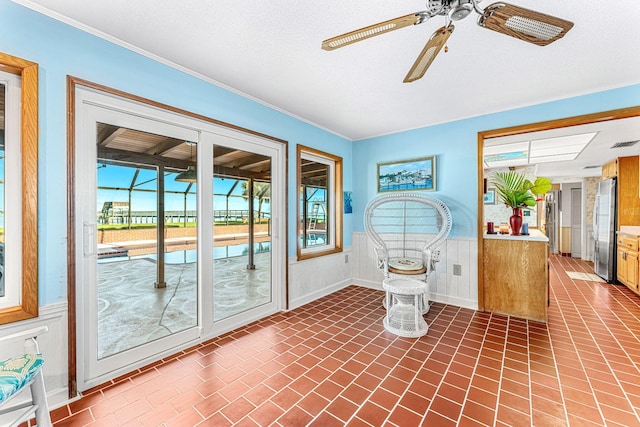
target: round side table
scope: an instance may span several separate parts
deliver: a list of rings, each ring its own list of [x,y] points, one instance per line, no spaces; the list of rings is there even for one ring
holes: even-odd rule
[[[421,281],[410,279],[389,279],[383,280],[383,287],[386,292],[386,307],[387,311],[383,322],[385,329],[392,333],[403,337],[416,338],[425,335],[428,330],[428,326],[423,317],[423,298],[427,290],[427,284]]]

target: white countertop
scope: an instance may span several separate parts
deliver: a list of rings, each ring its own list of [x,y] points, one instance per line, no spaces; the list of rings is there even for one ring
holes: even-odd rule
[[[617,234],[626,234],[636,236],[640,236],[640,226],[621,226],[619,231],[617,231]]]
[[[515,236],[508,234],[487,234],[485,233],[483,237],[486,239],[514,240],[536,241],[549,242],[549,238],[540,231],[536,229],[529,229],[530,235],[523,235]]]

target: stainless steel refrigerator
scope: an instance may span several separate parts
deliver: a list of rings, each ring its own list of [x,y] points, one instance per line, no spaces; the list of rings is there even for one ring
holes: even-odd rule
[[[552,190],[545,195],[545,233],[549,240],[549,253],[554,254],[558,254],[558,231],[559,205],[561,192],[558,190]]]
[[[593,218],[593,230],[595,243],[594,254],[594,261],[595,273],[604,279],[608,282],[613,282],[616,278],[616,237],[615,233],[616,229],[616,208],[617,204],[616,195],[616,178],[611,178],[597,183],[597,187]]]

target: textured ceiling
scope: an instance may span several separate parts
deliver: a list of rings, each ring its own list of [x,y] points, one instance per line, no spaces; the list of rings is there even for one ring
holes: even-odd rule
[[[357,28],[425,9],[425,1],[351,0],[300,1],[194,0],[112,0],[103,2],[80,0],[14,0],[19,3],[63,21],[190,70],[214,82],[351,140],[357,140],[633,84],[640,83],[640,56],[634,52],[640,44],[640,8],[635,0],[619,0],[614,3],[546,0],[512,0],[513,4],[564,18],[576,24],[566,37],[546,47],[540,47],[477,27],[475,13],[458,23],[449,41],[449,53],[440,53],[423,79],[406,85],[402,80],[433,31],[445,24],[442,17],[329,52],[319,49],[322,40]],[[479,6],[485,7],[492,2],[485,0]]]

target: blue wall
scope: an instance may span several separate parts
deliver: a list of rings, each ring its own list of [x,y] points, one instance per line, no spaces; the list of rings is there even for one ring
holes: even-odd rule
[[[448,204],[454,216],[453,236],[476,238],[477,199],[476,154],[477,132],[487,130],[631,106],[640,105],[640,85],[583,96],[400,133],[352,143],[318,128],[76,29],[6,0],[0,0],[0,51],[39,63],[40,67],[40,182],[39,187],[40,305],[66,300],[67,265],[66,250],[67,213],[66,208],[66,76],[70,75],[289,141],[289,255],[295,255],[295,214],[296,144],[302,144],[344,157],[344,191],[353,191],[354,214],[344,217],[344,246],[350,247],[352,231],[363,231],[362,217],[365,204],[376,195],[376,164],[383,161],[407,159],[429,155],[437,155],[437,192],[432,193]]]
[[[352,156],[356,160],[353,165],[354,185],[353,189],[354,231],[363,231],[363,213],[367,202],[377,195],[377,163],[436,155],[437,175],[437,191],[427,194],[441,199],[449,206],[453,217],[452,237],[477,237],[477,132],[580,115],[640,105],[640,84],[629,87],[606,91],[473,118],[355,142]]]
[[[236,125],[288,141],[289,179],[288,207],[289,255],[295,255],[296,177],[296,145],[301,144],[343,157],[344,164],[344,191],[352,191],[352,145],[349,141],[248,99],[196,78],[6,0],[0,0],[0,52],[23,58],[39,64],[40,79],[39,196],[39,278],[40,286],[39,301],[41,305],[66,300],[67,272],[66,235],[67,223],[66,200],[66,76],[70,75],[169,105]],[[352,215],[345,215],[343,245],[351,246]]]

